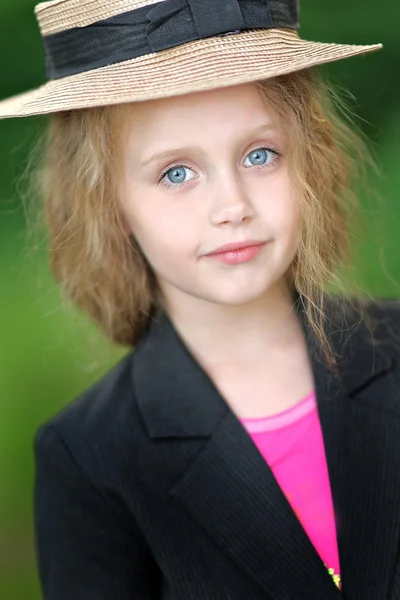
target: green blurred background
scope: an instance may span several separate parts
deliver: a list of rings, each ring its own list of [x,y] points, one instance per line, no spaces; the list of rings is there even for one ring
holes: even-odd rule
[[[0,598],[7,600],[35,600],[41,597],[35,569],[32,514],[33,464],[32,441],[37,427],[99,377],[121,354],[121,350],[112,347],[80,316],[65,310],[47,269],[45,241],[29,239],[17,182],[26,167],[28,150],[43,128],[45,120],[39,119],[0,121],[0,473]],[[375,296],[399,296],[400,250],[399,234],[400,150],[398,142],[400,135],[400,107],[398,102],[400,45],[398,36],[397,3],[389,0],[377,4],[374,0],[339,0],[330,3],[319,0],[305,0],[302,5],[302,36],[310,39],[365,44],[383,41],[385,50],[369,56],[349,59],[323,68],[323,72],[333,82],[351,91],[357,104],[359,122],[377,152],[383,175],[372,179],[383,199],[383,204],[364,204],[369,224],[367,235],[357,259],[357,275],[364,289]],[[0,0],[0,99],[44,83],[44,65],[41,42],[33,12],[34,0]],[[376,218],[381,223],[381,235],[376,234]]]

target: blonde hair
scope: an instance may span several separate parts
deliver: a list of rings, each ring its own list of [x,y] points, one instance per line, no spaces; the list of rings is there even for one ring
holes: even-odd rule
[[[98,324],[108,338],[122,345],[135,346],[157,304],[156,280],[143,254],[133,238],[127,232],[118,195],[120,136],[125,106],[116,106],[74,111],[52,115],[46,139],[42,168],[38,172],[41,194],[44,200],[45,220],[48,232],[51,269],[64,294]],[[358,200],[352,190],[365,159],[363,142],[334,107],[335,103],[327,85],[313,72],[305,70],[256,84],[287,135],[288,155],[304,225],[297,254],[290,270],[290,284],[302,297],[308,322],[329,362],[335,362],[324,327],[325,316],[324,301],[327,286],[332,285],[350,300],[342,271],[351,259],[351,241],[352,216]]]

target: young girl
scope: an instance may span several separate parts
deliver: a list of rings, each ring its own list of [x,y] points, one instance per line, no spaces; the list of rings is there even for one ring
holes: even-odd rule
[[[52,113],[42,179],[47,215],[52,269],[64,292],[98,324],[110,339],[134,349],[103,379],[39,429],[36,440],[37,467],[35,509],[39,569],[45,600],[398,600],[400,596],[400,367],[396,360],[399,352],[400,306],[397,302],[374,302],[325,291],[329,283],[337,286],[349,253],[350,178],[359,155],[357,138],[331,109],[325,88],[310,67],[379,48],[314,43],[299,39],[296,0],[80,0],[55,0],[36,7],[45,46],[49,82],[41,88],[0,103],[1,118]]]

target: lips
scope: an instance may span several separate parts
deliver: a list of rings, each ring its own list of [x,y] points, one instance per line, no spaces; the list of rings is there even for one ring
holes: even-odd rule
[[[246,240],[241,242],[228,244],[221,246],[204,257],[206,257],[227,265],[237,265],[250,262],[258,256],[263,250],[267,243],[268,242],[261,242],[257,240]]]
[[[243,250],[243,249],[253,247],[265,245],[266,241],[252,240],[243,240],[245,241],[231,243],[221,246],[206,255],[209,256]]]

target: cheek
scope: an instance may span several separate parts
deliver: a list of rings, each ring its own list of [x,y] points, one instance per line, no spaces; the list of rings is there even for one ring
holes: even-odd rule
[[[292,193],[288,193],[287,202],[284,204],[281,216],[282,221],[282,225],[286,231],[290,236],[296,235],[300,227],[300,216],[298,203],[296,199]]]
[[[267,192],[263,194],[263,204],[261,210],[267,223],[269,223],[273,234],[277,238],[284,238],[296,236],[299,226],[299,206],[289,177],[285,170],[280,175],[270,180]]]
[[[165,196],[165,192],[159,193],[154,193],[136,188],[135,190],[130,190],[123,208],[129,230],[135,237],[150,262],[166,260],[175,256],[195,252],[196,246],[196,238],[195,231],[196,217],[188,210],[183,210],[176,200]]]
[[[293,199],[289,199],[287,206],[287,210],[283,212],[281,221],[282,241],[283,246],[286,247],[287,251],[291,252],[297,248],[301,237],[301,221],[298,207],[298,203]],[[280,235],[278,231],[276,235]]]

